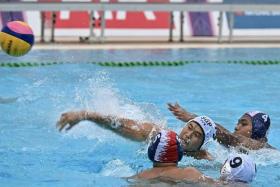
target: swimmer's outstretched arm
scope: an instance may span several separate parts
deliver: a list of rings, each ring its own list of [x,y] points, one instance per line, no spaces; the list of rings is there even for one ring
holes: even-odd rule
[[[158,130],[155,124],[146,122],[142,123],[134,120],[123,118],[113,117],[115,116],[103,115],[95,112],[89,111],[71,111],[62,114],[58,122],[57,123],[57,127],[60,131],[64,129],[69,130],[76,125],[81,121],[87,120],[95,123],[102,127],[110,130],[126,138],[128,138],[135,141],[143,141],[147,140],[152,130]]]
[[[217,128],[216,137],[219,143],[223,145],[228,147],[231,146],[242,146],[246,148],[252,149],[254,150],[259,149],[264,147],[269,148],[274,148],[265,142],[259,141],[239,135],[235,134],[232,133],[221,125],[217,123],[215,123]],[[185,122],[187,122],[196,117],[198,115],[189,112],[184,109],[177,103],[174,105],[168,103],[168,108],[176,117],[176,118],[181,120]]]
[[[257,150],[263,148],[267,148],[276,149],[270,145],[265,141],[260,141],[237,134],[232,133],[219,124],[215,123],[217,128],[216,137],[218,142],[223,145],[228,147],[232,146],[234,147],[241,146],[240,149],[242,152],[243,148],[247,148],[253,150]]]

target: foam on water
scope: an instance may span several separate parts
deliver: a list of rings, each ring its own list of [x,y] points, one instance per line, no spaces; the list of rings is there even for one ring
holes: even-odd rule
[[[259,149],[261,150],[251,151],[249,153],[252,157],[257,165],[261,166],[280,165],[280,154],[279,150],[269,149]]]
[[[203,160],[199,160],[199,161],[191,157],[184,157],[180,165],[184,167],[192,166],[197,168],[201,170],[202,171],[206,171],[211,177],[216,178],[219,176],[219,171],[221,167],[229,155],[234,153],[238,153],[238,150],[235,148],[226,148],[218,143],[219,142],[211,142],[213,143],[209,144],[206,150],[213,156],[214,160],[212,161]],[[280,154],[279,150],[269,149],[262,149],[258,150],[249,150],[248,155],[253,159],[256,164],[257,168],[265,166],[268,167],[279,167],[280,163],[279,156],[280,158]],[[209,170],[213,171],[209,174]]]
[[[101,175],[105,176],[122,177],[128,177],[134,175],[135,173],[131,167],[127,164],[121,160],[117,159],[116,159],[109,162],[105,165],[100,173]]]
[[[85,103],[86,107],[102,114],[108,115],[112,115],[125,118],[128,118],[141,121],[148,121],[152,122],[156,124],[165,125],[166,121],[160,113],[158,109],[152,104],[146,103],[136,103],[132,101],[129,97],[122,94],[116,87],[114,82],[106,71],[101,71],[96,74],[96,76],[92,78],[87,81],[88,87],[85,91],[88,97],[83,97],[84,99],[80,97],[84,94],[77,89],[76,96],[77,100],[80,100],[81,103]]]

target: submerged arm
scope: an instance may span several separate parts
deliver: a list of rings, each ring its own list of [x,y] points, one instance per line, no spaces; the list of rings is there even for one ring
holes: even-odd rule
[[[113,117],[115,116],[103,115],[95,112],[89,111],[75,111],[73,112],[68,112],[61,115],[60,119],[57,123],[57,127],[58,127],[60,131],[64,129],[69,130],[74,126],[78,124],[81,121],[87,120],[95,123],[101,127],[108,129],[126,138],[128,138],[135,141],[145,141],[148,137],[151,132],[156,125],[151,123],[141,123],[134,120],[123,118]]]

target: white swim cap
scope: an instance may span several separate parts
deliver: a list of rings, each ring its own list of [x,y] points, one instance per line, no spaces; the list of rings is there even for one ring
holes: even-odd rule
[[[202,128],[204,136],[204,139],[201,146],[200,147],[204,146],[205,145],[209,142],[216,138],[216,125],[212,119],[206,116],[199,116],[189,121],[188,124],[193,121],[194,122],[196,122]]]
[[[252,159],[247,155],[243,154],[232,154],[234,155],[230,155],[223,166],[220,173],[221,173],[221,179],[224,180],[234,182],[242,182],[247,183],[252,182],[256,174],[256,166]]]

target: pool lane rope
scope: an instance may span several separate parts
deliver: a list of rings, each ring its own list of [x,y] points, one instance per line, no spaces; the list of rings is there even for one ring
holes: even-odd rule
[[[280,60],[238,60],[218,61],[208,61],[193,60],[189,61],[145,61],[125,62],[88,62],[88,64],[96,64],[101,66],[114,67],[134,67],[141,66],[145,67],[160,66],[182,66],[187,64],[198,63],[215,63],[236,64],[257,65],[273,65],[280,64]],[[27,67],[49,66],[53,65],[66,64],[79,64],[81,63],[67,62],[59,62],[53,61],[55,62],[15,62],[1,63],[0,61],[0,67],[8,67],[12,68]]]

